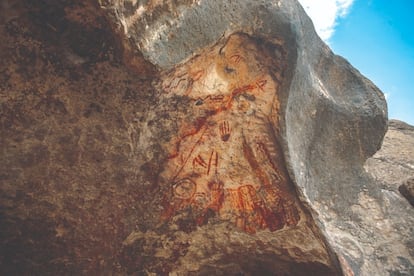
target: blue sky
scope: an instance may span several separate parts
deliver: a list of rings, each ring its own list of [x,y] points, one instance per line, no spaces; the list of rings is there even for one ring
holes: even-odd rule
[[[329,45],[335,53],[344,57],[364,75],[374,82],[383,92],[386,96],[388,104],[389,119],[399,119],[414,126],[414,0],[397,0],[393,1],[385,0],[299,0],[312,19],[318,33]]]

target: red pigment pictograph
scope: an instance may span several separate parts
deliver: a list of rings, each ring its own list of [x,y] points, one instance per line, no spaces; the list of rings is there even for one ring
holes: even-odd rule
[[[270,120],[265,117],[280,108],[273,108],[278,102],[278,79],[271,76],[282,76],[283,64],[277,64],[275,73],[265,66],[258,66],[257,58],[261,56],[260,47],[241,34],[230,37],[225,45],[201,58],[192,60],[176,73],[172,72],[164,87],[167,93],[172,92],[191,98],[194,117],[184,119],[176,136],[169,144],[170,153],[162,176],[171,187],[166,197],[163,219],[168,220],[185,211],[191,215],[190,219],[198,225],[204,225],[213,217],[222,221],[228,221],[247,233],[254,233],[260,230],[276,231],[285,227],[292,227],[298,224],[301,218],[301,212],[293,191],[278,142],[267,125]],[[249,40],[250,47],[246,49],[235,47],[242,44],[243,40]],[[230,62],[234,68],[231,72],[227,69]],[[210,81],[215,85],[204,85]],[[220,91],[216,91],[214,87],[219,87]],[[240,98],[247,99],[242,103]]]

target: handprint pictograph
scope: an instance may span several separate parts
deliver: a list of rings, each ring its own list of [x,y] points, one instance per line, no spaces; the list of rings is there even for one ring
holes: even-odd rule
[[[220,123],[220,136],[222,141],[227,142],[229,140],[231,132],[230,125],[230,123],[226,120]]]

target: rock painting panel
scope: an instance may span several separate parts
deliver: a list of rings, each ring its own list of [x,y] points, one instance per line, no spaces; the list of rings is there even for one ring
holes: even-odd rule
[[[185,210],[191,210],[195,221],[199,225],[206,223],[213,216],[222,220],[230,221],[243,230],[250,233],[265,229],[273,231],[286,227],[297,225],[300,219],[301,211],[284,164],[283,155],[275,134],[278,128],[273,118],[279,118],[279,104],[278,93],[286,65],[286,55],[281,45],[263,45],[245,34],[234,34],[221,44],[168,73],[163,79],[162,88],[165,97],[176,95],[188,97],[191,101],[190,116],[182,119],[179,132],[168,146],[170,152],[165,169],[161,176],[168,188],[167,201],[164,211],[163,219],[168,219]]]

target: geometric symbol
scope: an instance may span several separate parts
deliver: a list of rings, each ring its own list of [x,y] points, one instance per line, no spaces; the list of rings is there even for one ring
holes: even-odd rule
[[[176,197],[180,199],[191,199],[194,194],[196,190],[196,184],[192,181],[189,179],[184,179],[177,181],[173,186],[175,198]]]

